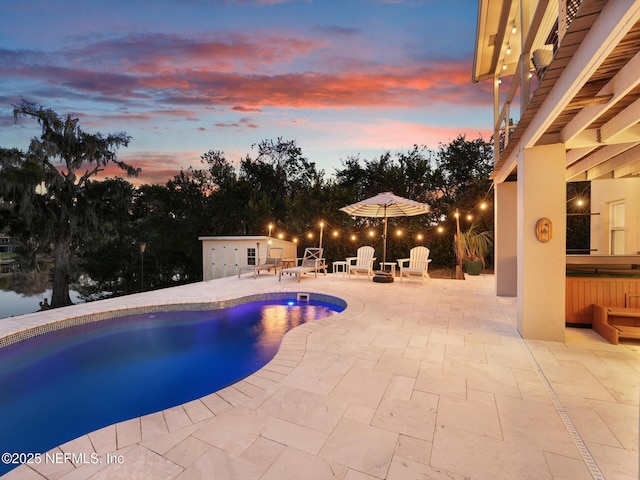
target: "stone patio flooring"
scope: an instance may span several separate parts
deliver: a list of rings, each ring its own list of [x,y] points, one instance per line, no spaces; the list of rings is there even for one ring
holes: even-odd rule
[[[56,452],[99,454],[102,465],[78,465],[68,462],[23,465],[5,475],[3,479],[124,479],[350,480],[465,479],[481,480],[518,479],[638,479],[638,452],[640,343],[613,346],[588,329],[566,329],[566,343],[521,340],[515,328],[515,299],[495,297],[492,276],[469,277],[464,281],[434,279],[423,286],[418,280],[379,285],[364,278],[325,277],[305,278],[299,283],[284,276],[281,283],[274,275],[234,277],[0,320],[0,337],[31,326],[87,313],[143,305],[202,302],[274,291],[320,292],[344,298],[349,306],[342,314],[298,327],[287,334],[276,357],[262,369],[234,385],[196,401],[96,431],[56,448]],[[119,456],[121,463],[106,463],[107,454]]]

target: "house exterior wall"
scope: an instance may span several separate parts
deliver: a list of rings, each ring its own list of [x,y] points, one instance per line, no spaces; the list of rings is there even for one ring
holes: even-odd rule
[[[494,205],[496,210],[495,221],[495,267],[496,295],[501,296],[517,296],[517,182],[504,182],[495,185]]]
[[[591,216],[591,248],[597,250],[592,253],[599,255],[607,255],[611,254],[610,216],[611,204],[621,201],[625,203],[625,233],[624,254],[628,255],[635,254],[640,254],[640,178],[624,178],[618,179],[595,180],[591,182],[591,212],[599,214]]]
[[[285,248],[283,258],[288,259],[297,259],[297,245],[291,242],[265,236],[220,236],[218,237],[198,237],[202,242],[203,268],[203,281],[237,275],[239,268],[248,267],[249,249],[255,249],[257,264],[265,260],[269,246]]]
[[[518,161],[517,240],[517,321],[518,329],[524,338],[551,341],[564,341],[565,325],[565,287],[566,251],[566,184],[564,175],[566,160],[565,148],[561,143],[525,149]],[[548,217],[552,225],[550,238],[542,240],[537,237],[537,221]]]

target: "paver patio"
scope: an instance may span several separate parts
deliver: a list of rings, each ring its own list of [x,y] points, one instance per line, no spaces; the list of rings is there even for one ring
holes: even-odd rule
[[[515,328],[515,299],[495,297],[492,276],[470,277],[464,281],[434,279],[423,286],[419,281],[378,285],[366,279],[335,277],[303,278],[301,283],[266,275],[255,279],[234,277],[7,319],[0,321],[0,335],[67,316],[132,306],[174,303],[196,303],[266,292],[293,291],[316,292],[339,296],[348,302],[348,308],[341,314],[298,327],[287,334],[276,357],[262,369],[234,385],[199,400],[99,430],[58,447],[61,452],[122,455],[122,464],[80,465],[66,463],[20,466],[2,479],[126,479],[181,480],[205,478],[246,480],[329,479],[352,480],[461,479],[599,479],[618,480],[638,478],[638,450],[640,343],[613,346],[588,329],[567,329],[565,343],[522,341]]]

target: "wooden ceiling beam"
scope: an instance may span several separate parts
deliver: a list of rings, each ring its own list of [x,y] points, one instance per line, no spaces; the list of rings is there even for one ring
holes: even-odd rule
[[[617,136],[636,125],[640,122],[640,99],[638,99],[608,121],[599,129],[600,133],[600,139],[602,143],[608,143],[613,137]]]
[[[636,146],[636,143],[631,143],[627,144],[622,144],[606,146],[585,157],[567,168],[567,178],[573,178],[581,173],[592,170],[601,164],[605,163],[614,157]]]
[[[578,149],[592,147],[598,147],[606,145],[624,144],[634,142],[640,142],[640,125],[637,122],[629,127],[622,129],[614,135],[605,138],[601,129],[589,129],[582,132],[570,142],[565,144],[567,149]],[[618,124],[626,127],[628,123],[623,120]],[[639,103],[638,108],[640,108],[640,100]]]
[[[626,164],[634,163],[640,156],[640,145],[635,144],[633,147],[617,155],[613,156],[604,162],[599,162],[593,167],[587,170],[587,180],[593,180],[604,176],[613,178],[614,174],[617,169],[620,173]]]
[[[562,129],[560,136],[563,143],[569,143],[584,130],[588,128],[593,121],[601,116],[636,87],[640,84],[640,51],[596,94],[595,98],[605,98],[610,95],[613,95],[608,102],[600,104],[585,105],[583,109]]]
[[[619,168],[615,169],[613,173],[614,178],[622,178],[630,176],[640,176],[640,157],[634,161],[630,163],[625,164]]]

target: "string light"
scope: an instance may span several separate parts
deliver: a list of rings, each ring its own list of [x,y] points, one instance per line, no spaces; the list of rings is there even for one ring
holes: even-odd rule
[[[427,226],[427,236],[423,232],[419,232],[398,228],[394,231],[394,235],[399,239],[404,237],[409,233],[413,234],[415,239],[421,242],[427,238],[429,230],[440,235],[447,230],[441,223],[446,221],[447,215],[441,215],[438,219],[439,224],[433,223]],[[349,240],[354,243],[358,241],[358,233],[348,232],[332,226],[331,237],[338,240],[343,232]],[[294,244],[298,244],[300,237],[311,240],[315,238],[315,231],[307,231],[296,236],[290,235],[291,240]],[[457,218],[464,214],[467,221],[471,222],[475,219],[471,211],[457,209],[452,215]],[[482,200],[473,210],[486,211],[489,207],[488,201]],[[366,236],[372,240],[376,237],[377,233],[375,229],[371,228],[366,231]],[[320,228],[320,234],[323,228],[331,227],[326,221],[322,220],[317,223]],[[269,237],[268,244],[272,243],[271,237],[274,227],[273,223],[268,224]],[[282,231],[277,234],[278,239],[283,240],[287,237],[287,233]],[[580,206],[586,204],[579,201],[582,199],[577,199],[575,205]],[[491,186],[485,195],[485,199],[490,192],[492,187]]]

